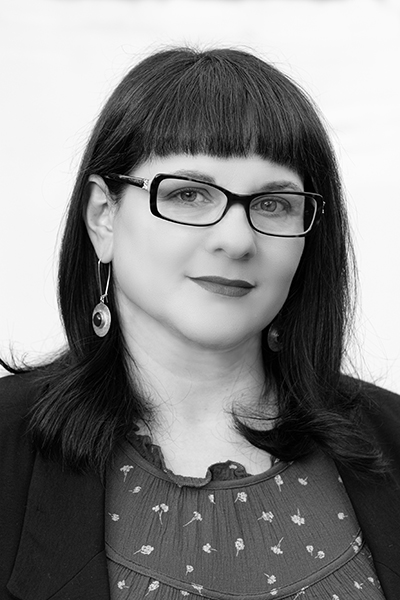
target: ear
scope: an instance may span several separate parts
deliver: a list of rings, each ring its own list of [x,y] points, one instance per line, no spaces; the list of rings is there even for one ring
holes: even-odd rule
[[[116,211],[116,206],[111,197],[107,186],[102,178],[97,175],[90,175],[88,181],[88,201],[86,211],[84,218],[89,237],[92,243],[98,258],[104,263],[110,262],[113,257],[113,223]]]

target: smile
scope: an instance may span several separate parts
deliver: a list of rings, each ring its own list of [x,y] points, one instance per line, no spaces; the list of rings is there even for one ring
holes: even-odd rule
[[[211,276],[204,276],[206,277],[190,278],[192,281],[207,291],[224,296],[235,297],[241,297],[247,295],[255,286],[244,280],[234,280]]]

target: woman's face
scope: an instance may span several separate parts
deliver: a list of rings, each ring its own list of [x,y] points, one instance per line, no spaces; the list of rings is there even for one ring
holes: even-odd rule
[[[249,224],[243,207],[235,203],[219,223],[205,227],[194,227],[165,221],[151,214],[149,206],[149,195],[147,191],[128,185],[113,218],[112,229],[112,252],[113,274],[123,327],[126,334],[134,336],[138,327],[154,336],[159,332],[193,344],[216,349],[233,348],[255,336],[260,336],[261,332],[275,317],[285,301],[304,248],[304,238],[274,238],[254,231]],[[233,192],[243,194],[261,191],[272,182],[289,182],[303,191],[302,179],[294,171],[257,156],[224,158],[217,158],[206,155],[182,155],[149,159],[133,171],[131,175],[151,179],[158,173],[179,174],[199,179],[204,177]],[[245,281],[249,287],[219,285],[208,278],[220,278]]]

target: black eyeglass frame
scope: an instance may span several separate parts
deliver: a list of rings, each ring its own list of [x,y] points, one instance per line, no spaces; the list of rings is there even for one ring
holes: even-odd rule
[[[244,207],[248,221],[252,229],[264,235],[275,237],[290,238],[299,238],[308,236],[315,228],[319,224],[321,217],[324,213],[325,202],[320,194],[308,192],[286,191],[277,191],[260,192],[252,194],[236,194],[220,186],[188,177],[162,173],[156,174],[152,180],[125,175],[113,174],[104,175],[102,179],[118,182],[122,182],[145,190],[149,192],[150,200],[150,209],[152,214],[157,217],[170,222],[197,227],[207,227],[215,224],[221,221],[227,213],[230,207],[234,204],[239,204]],[[157,207],[157,193],[159,185],[165,179],[174,179],[178,180],[191,181],[195,183],[205,184],[222,192],[227,198],[227,204],[221,216],[216,220],[210,223],[204,224],[193,224],[175,220],[160,214]],[[299,234],[282,234],[268,233],[260,230],[255,227],[251,220],[250,213],[250,207],[251,201],[257,198],[276,194],[283,193],[286,195],[301,195],[305,197],[313,199],[316,203],[316,208],[314,218],[310,226],[306,231]]]

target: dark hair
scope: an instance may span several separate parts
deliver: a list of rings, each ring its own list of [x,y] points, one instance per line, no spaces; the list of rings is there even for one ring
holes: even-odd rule
[[[355,434],[351,419],[356,403],[351,395],[341,391],[340,377],[345,335],[349,322],[352,253],[336,160],[326,131],[316,108],[304,92],[279,70],[249,53],[233,49],[214,49],[203,51],[187,48],[160,51],[145,59],[128,73],[112,94],[99,117],[85,151],[72,195],[61,250],[59,269],[59,301],[69,348],[42,371],[44,388],[32,418],[33,433],[38,446],[46,456],[55,456],[78,469],[93,468],[102,472],[117,440],[126,435],[136,421],[149,415],[146,401],[137,382],[132,380],[112,286],[108,300],[113,319],[110,333],[104,338],[95,337],[91,324],[91,313],[99,298],[96,256],[85,227],[83,216],[87,202],[87,183],[89,174],[129,174],[135,166],[152,156],[167,156],[175,153],[206,154],[218,157],[245,156],[253,153],[293,169],[303,177],[306,190],[320,193],[326,201],[324,218],[307,242],[286,302],[279,316],[282,350],[272,354],[263,339],[265,370],[277,396],[279,415],[272,432],[255,431],[237,420],[237,426],[252,443],[283,459],[296,459],[318,446],[338,461],[349,462],[360,468],[379,468],[377,454],[360,435]],[[115,182],[110,189],[118,201],[121,188]]]

